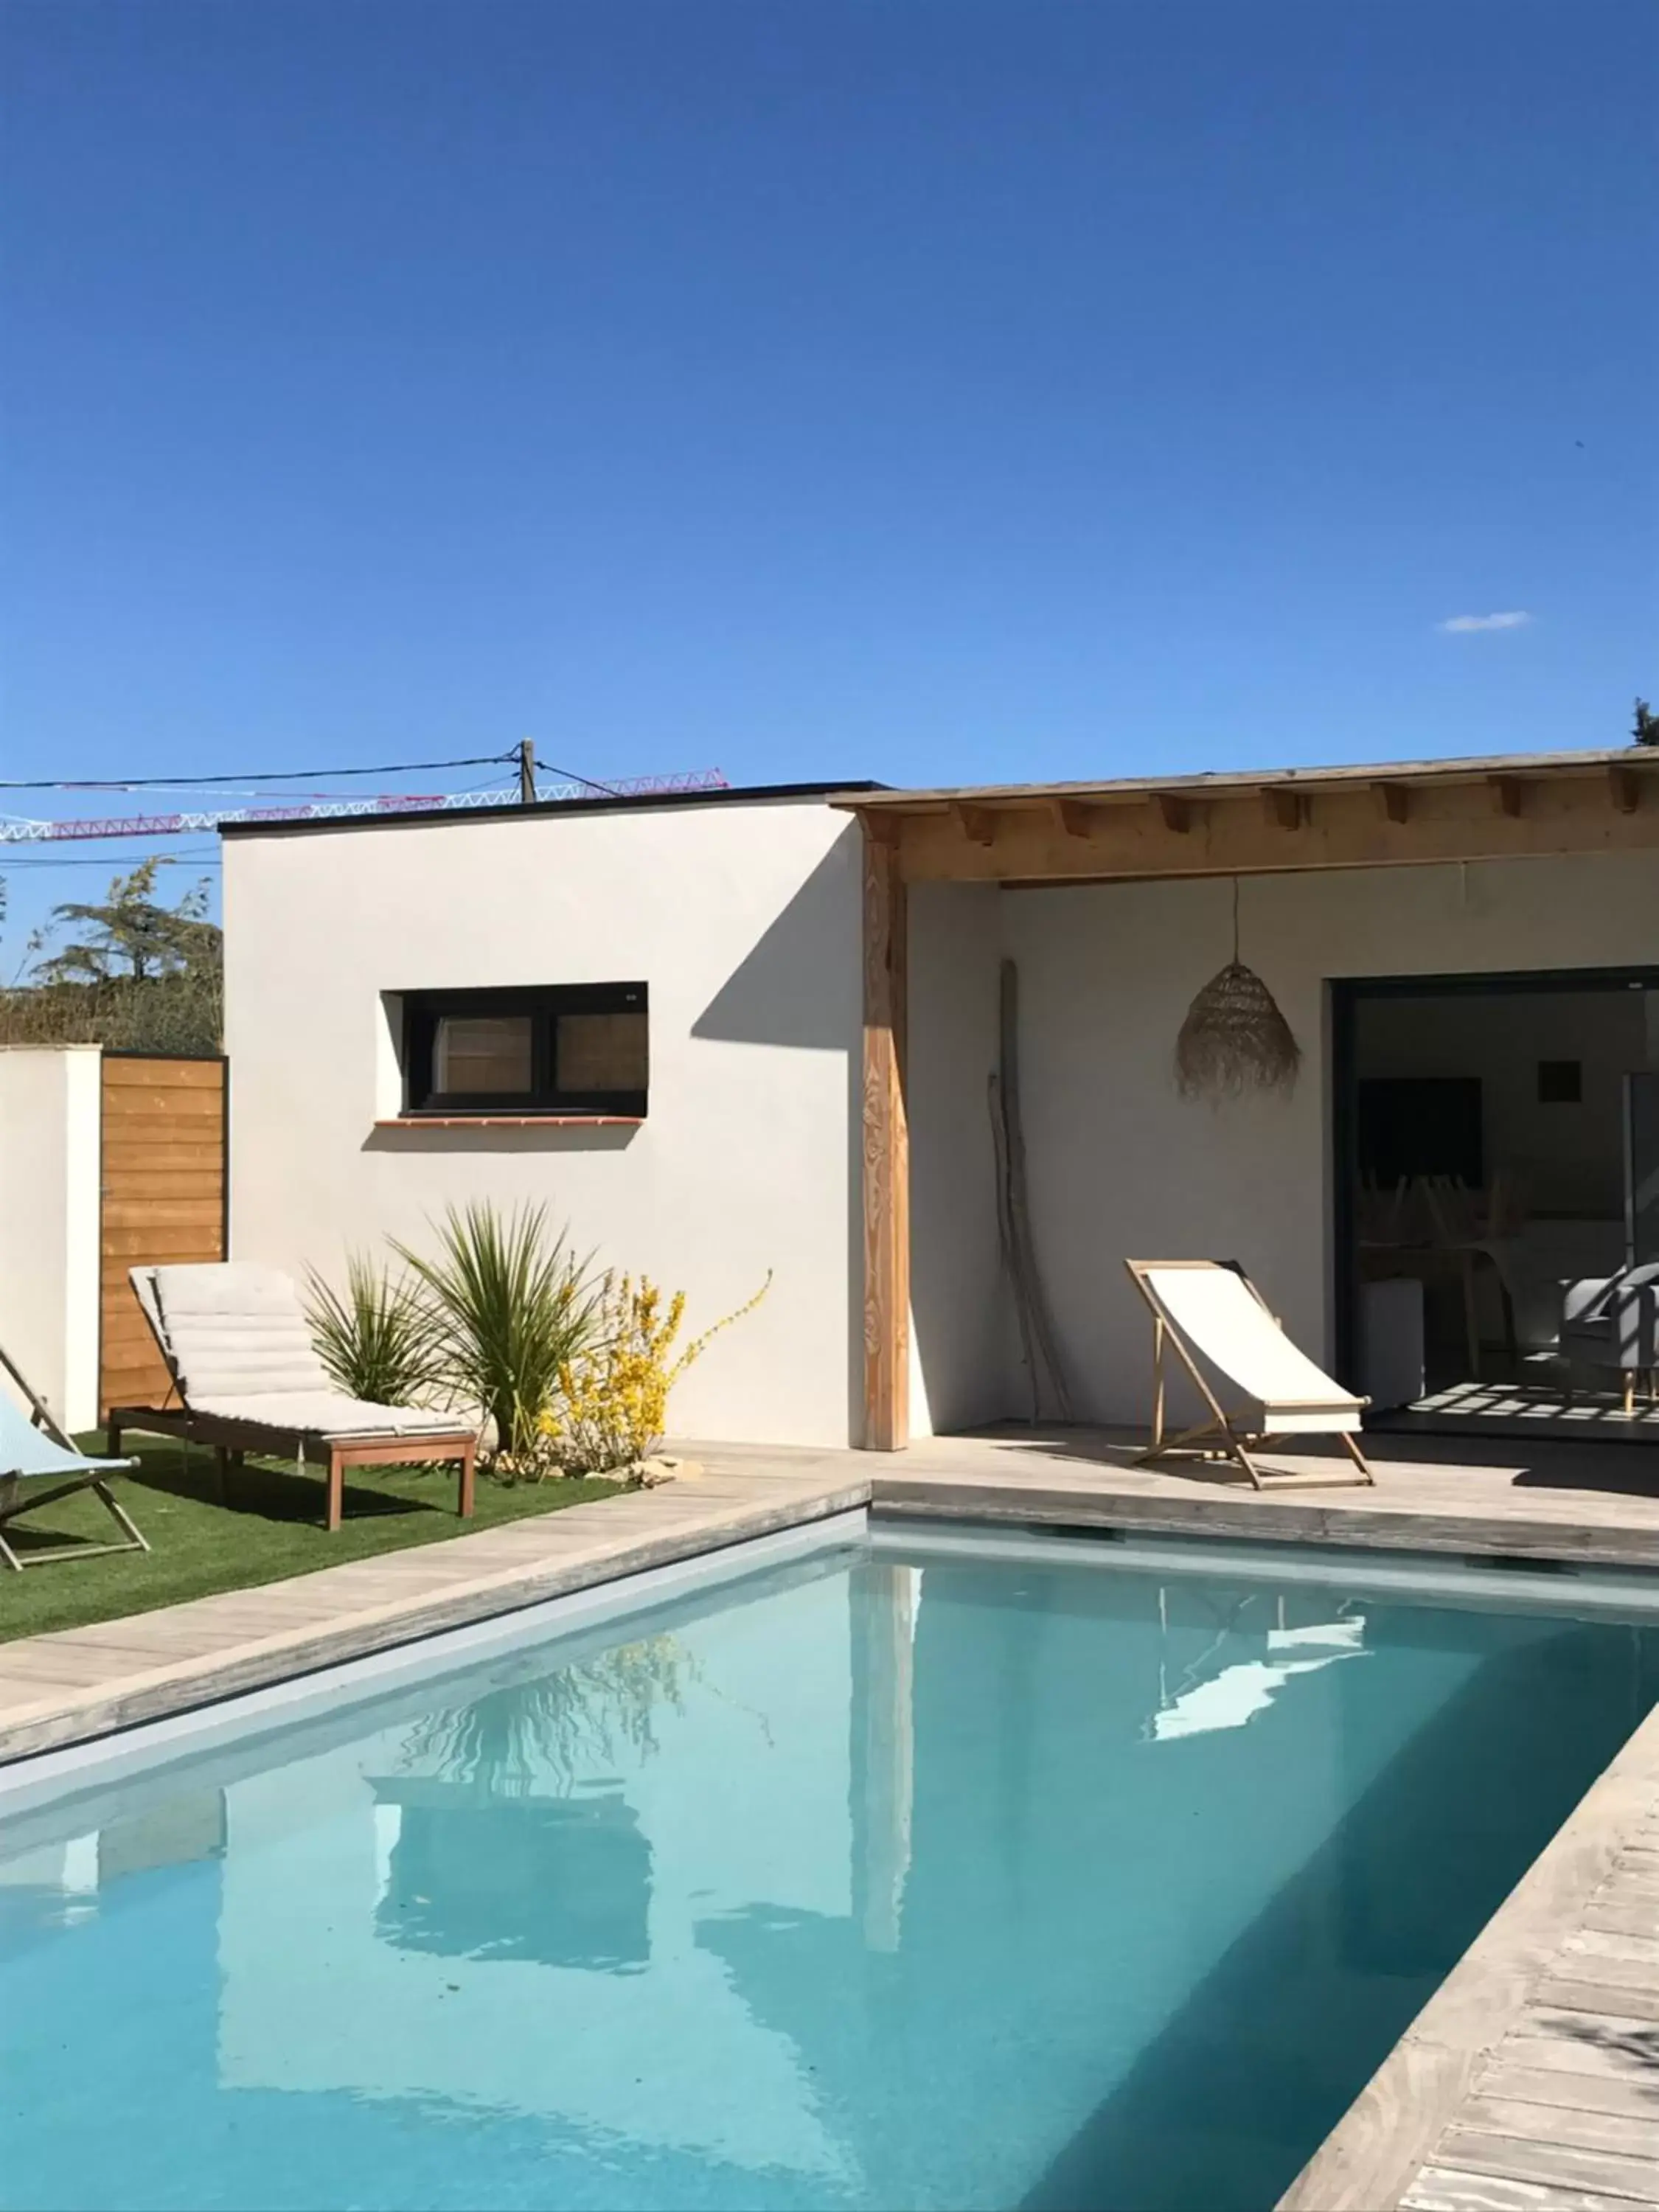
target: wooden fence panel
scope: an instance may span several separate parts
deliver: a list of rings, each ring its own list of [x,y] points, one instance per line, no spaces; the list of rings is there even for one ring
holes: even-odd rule
[[[170,1380],[128,1282],[127,1269],[144,1262],[216,1261],[226,1258],[226,1065],[222,1060],[167,1059],[106,1054],[102,1066],[102,1160],[100,1213],[100,1407],[164,1403]]]

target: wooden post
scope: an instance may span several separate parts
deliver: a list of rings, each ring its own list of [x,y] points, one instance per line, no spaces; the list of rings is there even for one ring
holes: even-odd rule
[[[906,899],[896,840],[885,823],[864,819],[862,1141],[864,1258],[864,1449],[890,1451],[903,1449],[908,1443],[909,1237],[908,1127],[904,1092],[906,969]]]

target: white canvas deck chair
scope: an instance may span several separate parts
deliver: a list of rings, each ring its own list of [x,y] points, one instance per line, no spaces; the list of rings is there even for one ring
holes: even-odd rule
[[[1367,1400],[1341,1389],[1291,1341],[1242,1267],[1218,1261],[1125,1261],[1126,1268],[1152,1313],[1154,1396],[1150,1445],[1138,1464],[1182,1459],[1231,1459],[1258,1489],[1373,1482],[1373,1474],[1356,1439]],[[1282,1474],[1260,1468],[1255,1456],[1278,1437],[1338,1435],[1356,1471],[1351,1474]],[[1208,1407],[1211,1419],[1172,1435],[1165,1431],[1166,1353],[1171,1346]],[[1244,1406],[1231,1413],[1224,1410],[1204,1370],[1206,1364],[1243,1393]]]
[[[27,1413],[0,1385],[0,1567],[12,1571],[58,1560],[89,1558],[126,1550],[149,1551],[149,1543],[109,1488],[109,1478],[137,1464],[131,1458],[91,1458],[79,1450],[6,1352],[0,1348],[0,1363],[29,1405]],[[76,1542],[18,1553],[8,1540],[8,1531],[26,1516],[83,1488],[91,1491],[121,1531],[121,1540],[101,1543]]]

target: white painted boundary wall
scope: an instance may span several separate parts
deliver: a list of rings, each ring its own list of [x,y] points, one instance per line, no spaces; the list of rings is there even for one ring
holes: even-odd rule
[[[1214,1105],[1181,1100],[1170,1073],[1176,1031],[1193,996],[1231,954],[1231,882],[1210,880],[1000,892],[976,887],[924,887],[912,895],[911,1079],[915,1324],[934,1424],[944,1427],[1024,1411],[1018,1361],[1006,1318],[999,1323],[1000,1353],[985,1346],[983,1316],[996,1297],[994,1217],[984,1091],[995,1053],[995,962],[1010,955],[1019,965],[1024,1109],[1035,1238],[1083,1418],[1145,1424],[1149,1406],[1150,1322],[1122,1271],[1122,1257],[1235,1257],[1248,1267],[1299,1342],[1322,1362],[1332,1357],[1328,978],[1659,965],[1659,856],[1613,855],[1247,878],[1242,886],[1242,957],[1267,981],[1304,1049],[1304,1073],[1294,1094]]]
[[[73,1431],[93,1427],[98,1418],[100,1126],[100,1051],[96,1046],[0,1048],[0,1341],[64,1428]]]
[[[858,1416],[860,1281],[857,1129],[861,1012],[861,860],[857,825],[818,801],[775,801],[515,816],[228,838],[224,846],[232,1254],[302,1272],[308,1262],[338,1280],[345,1252],[394,1237],[418,1244],[448,1201],[539,1202],[602,1261],[688,1292],[688,1337],[750,1297],[770,1267],[775,1284],[760,1309],[717,1340],[676,1390],[671,1419],[678,1436],[844,1446]],[[400,1103],[382,994],[421,989],[641,980],[650,987],[650,1115],[641,1129],[376,1129]]]

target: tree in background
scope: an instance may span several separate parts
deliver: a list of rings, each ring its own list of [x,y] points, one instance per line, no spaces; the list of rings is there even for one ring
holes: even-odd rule
[[[206,918],[209,894],[205,880],[191,887],[170,907],[156,895],[161,856],[151,856],[126,875],[114,878],[102,902],[66,902],[55,907],[47,923],[29,939],[26,957],[33,963],[18,983],[0,993],[0,1043],[99,1042],[117,1049],[210,1053],[220,1050],[222,1008],[222,932]]]

